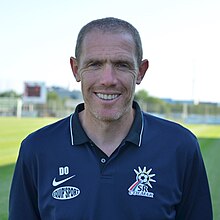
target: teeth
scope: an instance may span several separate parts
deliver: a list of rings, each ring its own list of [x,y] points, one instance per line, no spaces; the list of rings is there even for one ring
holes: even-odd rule
[[[107,100],[112,100],[118,97],[119,95],[114,94],[110,95],[112,94],[107,94],[97,93],[97,95],[100,99]]]

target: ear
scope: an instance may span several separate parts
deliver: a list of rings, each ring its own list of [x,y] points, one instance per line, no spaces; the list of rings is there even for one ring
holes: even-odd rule
[[[136,84],[140,84],[145,75],[146,72],[149,66],[149,63],[147,59],[146,59],[142,61],[140,66],[139,69],[138,75],[137,78]]]
[[[77,82],[80,82],[81,81],[80,78],[78,71],[78,67],[76,58],[72,57],[70,57],[70,63],[73,74]]]

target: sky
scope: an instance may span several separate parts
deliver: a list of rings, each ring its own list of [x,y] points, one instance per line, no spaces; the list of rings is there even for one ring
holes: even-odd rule
[[[144,58],[148,59],[150,66],[141,84],[137,86],[137,90],[144,89],[153,97],[213,102],[220,102],[220,9],[220,0],[214,0],[125,0],[77,0],[18,0],[0,0],[0,92],[12,89],[20,93],[23,93],[24,82],[45,82],[47,86],[60,86],[71,90],[80,89],[80,83],[75,82],[69,63],[70,56],[74,56],[75,42],[81,27],[92,20],[105,17],[117,17],[128,21],[137,28],[141,36],[144,54]]]

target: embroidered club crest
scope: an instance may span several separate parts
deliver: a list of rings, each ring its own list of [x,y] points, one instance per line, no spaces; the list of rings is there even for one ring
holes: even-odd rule
[[[129,195],[140,196],[152,198],[154,197],[154,193],[148,191],[149,186],[151,189],[152,187],[151,183],[157,181],[152,178],[156,175],[155,174],[151,174],[152,169],[147,170],[145,166],[143,169],[143,171],[139,166],[138,168],[138,172],[135,168],[134,171],[136,174],[136,179],[135,183],[134,183],[129,187],[128,192]]]

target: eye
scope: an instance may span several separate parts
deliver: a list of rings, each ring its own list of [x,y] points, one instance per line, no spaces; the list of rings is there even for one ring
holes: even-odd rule
[[[130,69],[130,65],[126,62],[118,62],[114,65],[118,68],[121,69]]]
[[[97,68],[101,67],[102,63],[101,65],[101,62],[97,61],[92,61],[94,62],[90,62],[88,65],[88,67]]]

